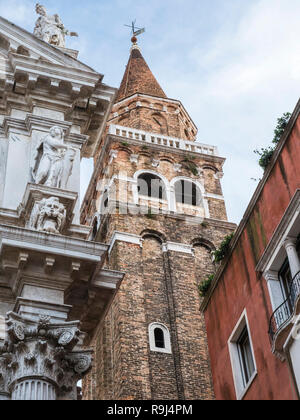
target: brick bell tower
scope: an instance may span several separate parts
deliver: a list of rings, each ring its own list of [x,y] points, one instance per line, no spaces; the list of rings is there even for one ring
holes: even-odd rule
[[[134,36],[129,60],[108,124],[95,160],[95,170],[82,207],[82,223],[91,225],[91,240],[110,244],[106,262],[107,268],[124,272],[125,277],[104,320],[99,326],[93,340],[95,355],[94,369],[84,386],[85,399],[204,399],[214,399],[204,323],[202,315],[199,310],[201,299],[196,286],[204,277],[215,270],[210,253],[236,226],[228,222],[220,181],[223,174],[222,169],[225,159],[219,156],[217,148],[196,141],[197,129],[181,102],[167,97],[150,70],[143,57]]]

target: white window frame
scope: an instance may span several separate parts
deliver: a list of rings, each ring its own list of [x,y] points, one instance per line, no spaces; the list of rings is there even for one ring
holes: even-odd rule
[[[148,329],[149,333],[149,337],[150,351],[164,353],[170,354],[172,353],[171,344],[170,334],[169,330],[164,324],[156,322],[150,324]],[[155,342],[155,337],[154,332],[156,328],[160,328],[163,331],[165,347],[163,348],[156,347]]]
[[[236,395],[237,400],[242,400],[248,391],[254,380],[257,375],[257,368],[251,335],[248,321],[246,309],[245,309],[242,314],[233,331],[228,341],[228,345],[231,363],[234,382]],[[254,365],[254,371],[246,386],[244,385],[243,370],[241,364],[238,346],[238,341],[245,327],[247,328],[250,344]]]
[[[144,169],[136,172],[133,177],[134,181],[132,187],[133,199],[135,204],[139,206],[139,200],[140,198],[144,200],[153,201],[164,203],[168,204],[168,209],[170,212],[170,187],[169,182],[166,177],[165,177],[161,174],[158,172],[149,169],[149,170]],[[156,176],[160,178],[163,184],[165,189],[166,199],[160,199],[139,194],[138,189],[138,181],[139,177],[144,174],[150,174]]]
[[[200,193],[203,206],[192,206],[184,204],[183,205],[182,203],[183,207],[194,209],[197,209],[200,216],[201,216],[202,211],[204,211],[204,217],[206,218],[210,218],[210,215],[208,202],[206,198],[205,197],[206,192],[203,184],[196,180],[191,178],[182,176],[178,176],[178,177],[173,178],[170,183],[171,193],[171,205],[172,211],[177,212],[178,203],[176,202],[176,198],[175,187],[176,183],[180,181],[184,181],[189,182],[196,185],[197,188]]]

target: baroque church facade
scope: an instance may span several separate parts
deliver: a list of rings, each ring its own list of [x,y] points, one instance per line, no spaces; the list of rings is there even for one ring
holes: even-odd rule
[[[33,35],[0,17],[0,328],[0,399],[77,400],[77,382],[83,378],[83,398],[89,400],[214,399],[204,320],[200,310],[199,282],[215,270],[210,254],[236,226],[228,222],[220,180],[223,175],[224,158],[219,155],[217,147],[197,142],[197,128],[180,101],[168,98],[150,70],[134,37],[125,74],[118,90],[104,84],[102,75],[77,59],[78,52],[65,47],[65,35],[77,35],[64,28],[58,16],[49,16],[43,6],[38,5],[37,12],[40,16]],[[80,161],[82,157],[94,158],[94,172],[80,209]]]

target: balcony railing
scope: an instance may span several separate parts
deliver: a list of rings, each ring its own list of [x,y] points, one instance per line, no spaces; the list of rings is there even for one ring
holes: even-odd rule
[[[298,272],[293,279],[290,286],[290,292],[287,298],[275,311],[272,316],[270,320],[269,331],[271,342],[273,342],[275,335],[280,328],[290,320],[291,320],[292,316],[295,306],[296,301],[300,294],[300,272]]]
[[[109,133],[115,135],[123,137],[129,139],[137,140],[142,142],[146,144],[153,144],[170,148],[214,156],[218,156],[219,155],[217,147],[197,142],[198,141],[193,142],[161,135],[146,132],[141,130],[129,128],[117,125],[111,124],[109,127]]]

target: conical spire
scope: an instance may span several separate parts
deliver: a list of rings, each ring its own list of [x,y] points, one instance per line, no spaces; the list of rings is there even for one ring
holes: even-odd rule
[[[121,85],[119,91],[116,101],[116,103],[134,94],[139,93],[163,98],[167,98],[167,97],[152,73],[146,62],[143,57],[137,44],[137,40],[134,36],[132,39],[133,45],[131,49],[131,53]]]

